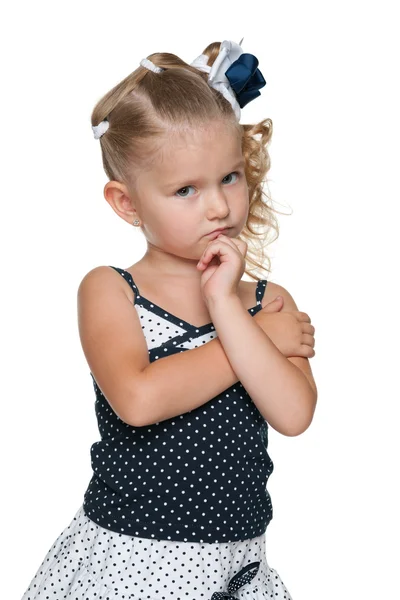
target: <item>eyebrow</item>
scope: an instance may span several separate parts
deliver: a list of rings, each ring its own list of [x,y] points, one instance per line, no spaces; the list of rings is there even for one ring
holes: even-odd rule
[[[245,160],[243,156],[241,159],[234,164],[232,168],[236,168],[241,167],[245,165]]]
[[[183,178],[179,181],[166,183],[164,187],[169,188],[181,186],[182,182],[185,181],[190,181],[188,180],[195,182],[197,181],[196,178],[191,178],[191,179],[188,177],[184,179]],[[234,169],[245,166],[245,160],[243,156],[242,158],[235,163],[231,168]]]

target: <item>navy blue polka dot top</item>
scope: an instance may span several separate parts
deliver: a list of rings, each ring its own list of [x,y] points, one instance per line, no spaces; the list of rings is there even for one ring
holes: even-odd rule
[[[92,444],[90,451],[93,474],[85,493],[83,505],[85,514],[99,525],[112,531],[133,536],[163,540],[209,543],[241,541],[263,534],[273,515],[270,495],[265,486],[274,467],[267,451],[269,426],[239,381],[196,409],[152,425],[134,427],[121,420],[111,408],[91,372],[96,398],[95,409],[101,440]],[[134,305],[140,318],[151,362],[168,355],[189,350],[214,339],[217,335],[212,323],[197,327],[170,313],[141,295],[129,272],[117,267],[111,267],[122,275],[135,293]],[[258,280],[256,291],[256,306],[247,310],[253,315],[259,311],[268,280]]]

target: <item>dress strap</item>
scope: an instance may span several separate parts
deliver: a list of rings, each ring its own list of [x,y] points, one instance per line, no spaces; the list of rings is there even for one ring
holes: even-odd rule
[[[138,287],[135,283],[133,279],[131,274],[127,271],[121,268],[110,265],[109,266],[114,269],[121,274],[133,290],[135,293],[135,297],[140,296],[140,292]],[[262,300],[264,296],[267,284],[267,280],[260,279],[257,283],[255,297],[256,295],[256,305],[261,304]]]
[[[264,296],[265,291],[267,284],[267,280],[266,280],[260,279],[262,280],[258,280],[256,288],[256,300],[257,304],[261,304],[261,302]]]
[[[121,274],[133,290],[135,293],[135,300],[137,296],[140,296],[139,288],[138,287],[135,283],[133,279],[131,274],[127,271],[121,268],[116,267],[109,265],[110,267],[114,269]]]

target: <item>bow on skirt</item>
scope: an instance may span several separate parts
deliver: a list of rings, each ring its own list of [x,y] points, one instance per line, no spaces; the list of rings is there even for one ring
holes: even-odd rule
[[[244,567],[237,573],[232,577],[227,587],[227,591],[219,592],[214,592],[210,600],[237,600],[237,597],[232,595],[236,590],[243,586],[250,581],[257,575],[260,565],[260,561],[256,561],[249,564]]]

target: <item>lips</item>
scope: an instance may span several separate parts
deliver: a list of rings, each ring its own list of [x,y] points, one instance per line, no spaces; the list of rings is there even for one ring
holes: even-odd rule
[[[211,232],[207,234],[206,235],[206,236],[211,235],[216,235],[216,236],[221,233],[226,233],[230,228],[229,227],[222,229],[218,229]]]

